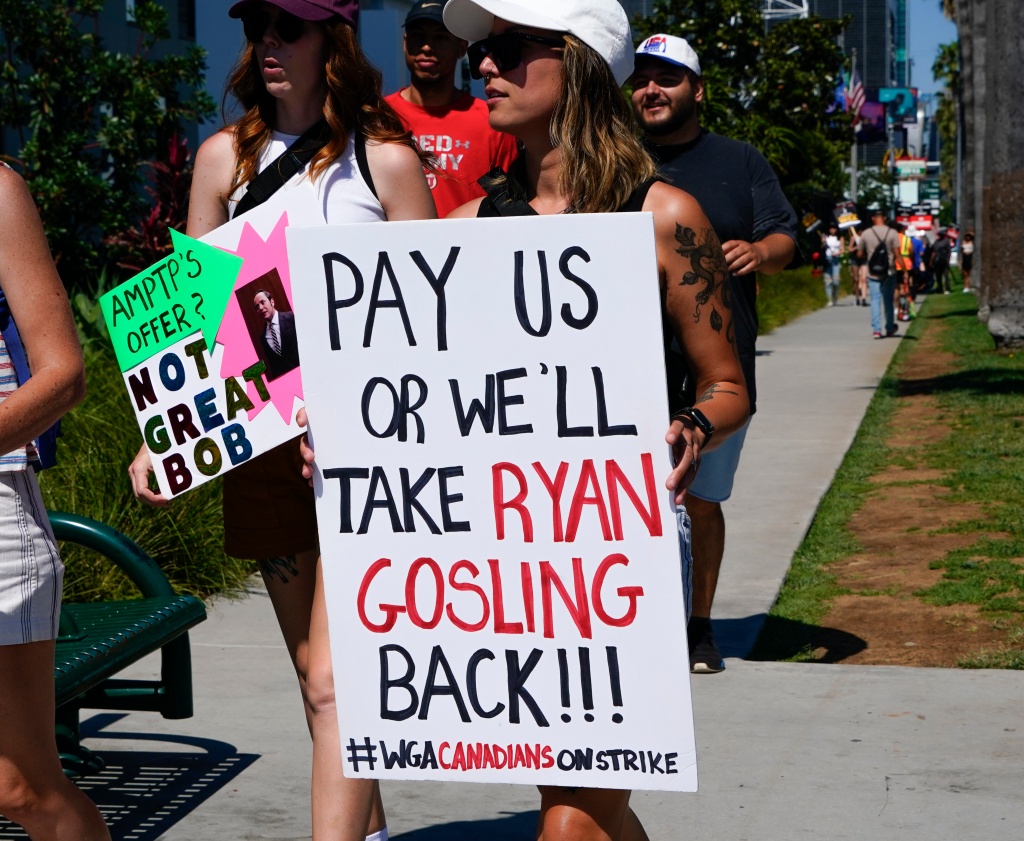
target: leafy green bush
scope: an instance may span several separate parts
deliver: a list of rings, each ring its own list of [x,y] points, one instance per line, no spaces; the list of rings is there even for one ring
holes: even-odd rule
[[[821,274],[812,275],[810,265],[799,269],[787,271],[769,277],[763,276],[759,277],[759,292],[757,302],[757,309],[759,320],[759,335],[765,335],[803,315],[826,306],[826,298]],[[848,269],[844,267],[842,271],[841,295],[852,294]]]
[[[205,596],[216,592],[237,590],[254,569],[252,563],[225,557],[219,480],[212,481],[176,499],[166,509],[154,509],[134,499],[126,470],[142,439],[114,355],[105,342],[95,340],[84,343],[89,395],[83,403],[63,419],[57,466],[38,474],[46,507],[91,517],[128,535],[158,562],[177,591]],[[66,545],[61,549],[66,564],[65,599],[69,601],[91,601],[134,597],[134,586],[109,563],[83,548]]]
[[[205,60],[203,50],[192,45],[172,55],[169,11],[157,0],[137,0],[134,7],[137,42],[131,53],[104,45],[97,32],[106,0],[0,0],[0,125],[18,138],[5,157],[25,178],[39,208],[50,246],[66,285],[74,291],[85,289],[107,261],[102,237],[127,230],[147,214],[141,186],[149,163],[160,158],[172,137],[181,134],[185,125],[211,118],[215,105],[203,87]]]

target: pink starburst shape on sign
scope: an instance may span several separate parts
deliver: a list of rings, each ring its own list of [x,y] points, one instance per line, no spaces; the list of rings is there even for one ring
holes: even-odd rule
[[[245,222],[236,250],[224,249],[244,259],[235,286],[236,290],[276,269],[285,293],[289,303],[292,297],[285,233],[289,217],[284,213],[266,240],[249,224]],[[260,361],[236,295],[231,294],[216,340],[224,349],[220,373],[222,378],[233,377],[242,379],[244,370]],[[287,425],[292,423],[291,412],[295,397],[302,398],[301,370],[297,367],[266,383],[271,402]],[[249,420],[255,418],[266,405],[260,396],[256,384],[250,382],[246,384],[246,393],[255,408],[248,412]]]

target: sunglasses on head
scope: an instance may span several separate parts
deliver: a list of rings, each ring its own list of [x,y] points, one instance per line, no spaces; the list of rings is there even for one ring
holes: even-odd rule
[[[282,42],[289,44],[293,43],[301,37],[305,29],[305,21],[290,13],[282,11],[275,15],[265,10],[257,10],[244,14],[241,18],[245,37],[251,43],[258,43],[262,41],[268,28],[273,25],[276,33]]]
[[[508,72],[521,64],[523,43],[527,42],[552,47],[564,47],[564,37],[547,37],[519,32],[509,32],[488,37],[469,46],[467,53],[471,76],[475,79],[483,78],[479,68],[484,58],[489,55],[500,72]]]

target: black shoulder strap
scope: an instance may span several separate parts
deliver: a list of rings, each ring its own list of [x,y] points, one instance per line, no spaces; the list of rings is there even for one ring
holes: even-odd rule
[[[497,168],[480,178],[478,182],[485,191],[486,195],[478,210],[478,217],[491,216],[523,216],[536,215],[536,211],[528,203],[525,192],[518,178],[520,168],[518,159],[510,169],[508,174]],[[653,177],[641,183],[633,192],[618,212],[640,212],[650,189],[661,178]]]
[[[870,246],[871,253],[880,245],[884,245],[884,240],[873,227],[865,231],[863,238],[866,238],[867,234],[872,234],[872,239],[874,240],[874,244]],[[873,256],[869,253],[867,248],[865,248],[865,252],[868,257]]]
[[[358,168],[361,175],[367,186],[375,198],[379,199],[373,180],[372,174],[368,162],[366,151],[366,141],[365,136],[358,130],[355,134],[355,150]]]
[[[652,177],[641,183],[633,192],[623,206],[619,208],[619,212],[639,212],[643,210],[643,205],[650,190],[654,183],[661,180],[659,177]]]
[[[498,166],[477,180],[478,184],[484,189],[486,196],[478,211],[478,216],[526,216],[537,215],[535,210],[528,203],[525,191],[517,177],[521,168],[519,158],[510,167],[507,174]]]
[[[309,129],[249,183],[248,187],[235,209],[234,216],[238,216],[265,202],[297,173],[301,172],[318,151],[329,141],[331,132],[326,120],[321,120]]]

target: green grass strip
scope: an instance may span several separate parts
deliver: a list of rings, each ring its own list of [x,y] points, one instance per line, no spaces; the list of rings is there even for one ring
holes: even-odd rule
[[[860,549],[847,524],[869,494],[878,490],[868,481],[891,465],[942,469],[950,503],[969,503],[978,507],[979,517],[954,524],[922,522],[907,531],[936,529],[970,535],[976,539],[967,549],[954,550],[931,566],[943,570],[943,578],[934,586],[914,594],[930,605],[976,605],[987,619],[1008,632],[1006,649],[963,660],[957,665],[976,668],[1024,668],[1019,631],[1024,622],[1024,355],[996,353],[986,327],[977,320],[975,297],[958,294],[947,296],[931,296],[910,328],[880,384],[858,432],[795,555],[784,585],[750,657],[756,660],[812,660],[811,642],[836,597],[850,591],[839,587],[830,567]],[[893,432],[893,415],[902,396],[915,393],[932,395],[950,432],[943,442],[897,452],[884,444]],[[903,381],[898,377],[903,363],[925,331],[942,329],[942,349],[957,356],[953,370],[928,380]]]

